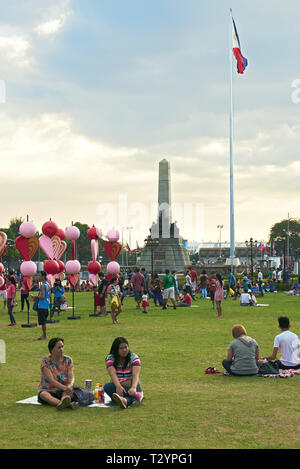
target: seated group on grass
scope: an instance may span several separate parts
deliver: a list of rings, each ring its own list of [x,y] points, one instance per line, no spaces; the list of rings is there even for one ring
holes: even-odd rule
[[[38,402],[42,404],[48,404],[55,407],[58,410],[69,408],[74,410],[78,408],[80,404],[75,398],[74,391],[74,382],[73,361],[71,357],[64,354],[64,339],[57,337],[50,340],[48,344],[49,354],[41,360],[41,379],[38,391]],[[104,385],[104,391],[122,410],[136,403],[141,403],[143,398],[143,394],[139,380],[141,367],[141,362],[138,356],[130,351],[128,341],[123,337],[117,337],[113,342],[109,354],[106,358],[106,368],[111,379],[112,380]]]
[[[234,339],[230,344],[227,353],[227,358],[223,360],[222,365],[229,374],[234,375],[247,376],[256,375],[259,371],[260,366],[268,360],[273,361],[277,364],[279,369],[300,369],[299,348],[300,342],[298,336],[294,333],[290,331],[290,323],[288,317],[279,317],[278,319],[280,334],[276,335],[272,355],[262,359],[259,358],[259,348],[256,340],[248,336],[245,328],[241,325],[235,325],[232,329],[232,334]],[[281,360],[276,360],[278,350],[281,352]]]

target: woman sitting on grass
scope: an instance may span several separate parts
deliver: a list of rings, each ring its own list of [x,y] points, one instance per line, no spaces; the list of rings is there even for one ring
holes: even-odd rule
[[[74,410],[79,406],[79,402],[72,402],[74,379],[72,358],[64,355],[64,340],[61,338],[53,338],[48,342],[48,347],[50,354],[42,359],[41,366],[41,380],[38,391],[38,401],[42,404],[48,404],[54,406],[59,410],[69,407]]]
[[[232,328],[232,335],[235,339],[230,343],[227,355],[227,359],[223,361],[222,365],[229,374],[245,376],[250,375],[256,375],[260,364],[259,357],[259,348],[257,342],[252,338],[247,335],[246,329],[242,325],[238,324]]]
[[[106,358],[106,368],[111,378],[111,382],[104,385],[104,390],[113,401],[122,409],[124,409],[136,402],[140,403],[143,399],[143,395],[140,384],[139,379],[141,367],[141,363],[139,358],[136,354],[132,353],[129,349],[128,341],[123,337],[117,337],[113,342],[110,353]]]

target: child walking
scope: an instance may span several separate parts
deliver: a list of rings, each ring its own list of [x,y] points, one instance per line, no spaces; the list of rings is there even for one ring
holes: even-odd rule
[[[8,313],[10,318],[11,324],[10,322],[9,326],[15,326],[16,322],[13,313],[13,305],[16,292],[16,287],[15,280],[12,276],[7,279],[7,303]]]
[[[147,308],[148,307],[150,306],[148,300],[148,296],[149,295],[146,294],[142,295],[142,301],[143,313],[147,314],[148,313]]]

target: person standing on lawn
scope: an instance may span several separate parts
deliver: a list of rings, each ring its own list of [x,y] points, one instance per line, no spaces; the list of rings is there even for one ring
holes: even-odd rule
[[[173,305],[173,308],[176,309],[175,298],[175,283],[176,285],[175,277],[171,274],[170,273],[169,269],[165,269],[165,275],[162,279],[163,287],[163,308],[161,309],[166,309],[166,304],[167,306],[168,299],[170,299]]]
[[[135,271],[131,278],[131,281],[133,288],[135,300],[137,304],[136,308],[140,310],[140,304],[142,300],[142,295],[144,291],[145,287],[145,279],[144,275],[140,272],[140,268],[136,266]]]
[[[215,300],[218,314],[215,316],[219,318],[222,317],[222,312],[221,303],[224,299],[224,283],[220,274],[218,272],[216,275],[216,287],[214,299]]]
[[[41,271],[39,276],[40,286],[39,294],[37,297],[31,294],[31,298],[34,300],[38,297],[38,322],[40,326],[41,324],[42,330],[42,336],[36,340],[46,340],[46,330],[47,318],[49,313],[50,295],[50,286],[47,280],[47,275],[45,271]]]
[[[8,277],[7,280],[7,305],[8,313],[10,318],[10,322],[9,326],[13,326],[17,325],[13,314],[14,300],[16,293],[16,286],[15,279],[12,277]]]

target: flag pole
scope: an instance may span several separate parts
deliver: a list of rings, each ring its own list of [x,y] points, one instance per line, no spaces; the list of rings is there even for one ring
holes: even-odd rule
[[[232,57],[233,53],[232,48],[232,10],[230,7],[230,25],[229,30],[230,34],[229,51],[229,73],[230,95],[230,115],[229,120],[230,154],[230,252],[231,268],[231,272],[233,272],[233,260],[235,256],[235,230],[234,221],[234,198],[233,175],[233,103],[232,80],[233,82],[232,73]]]

